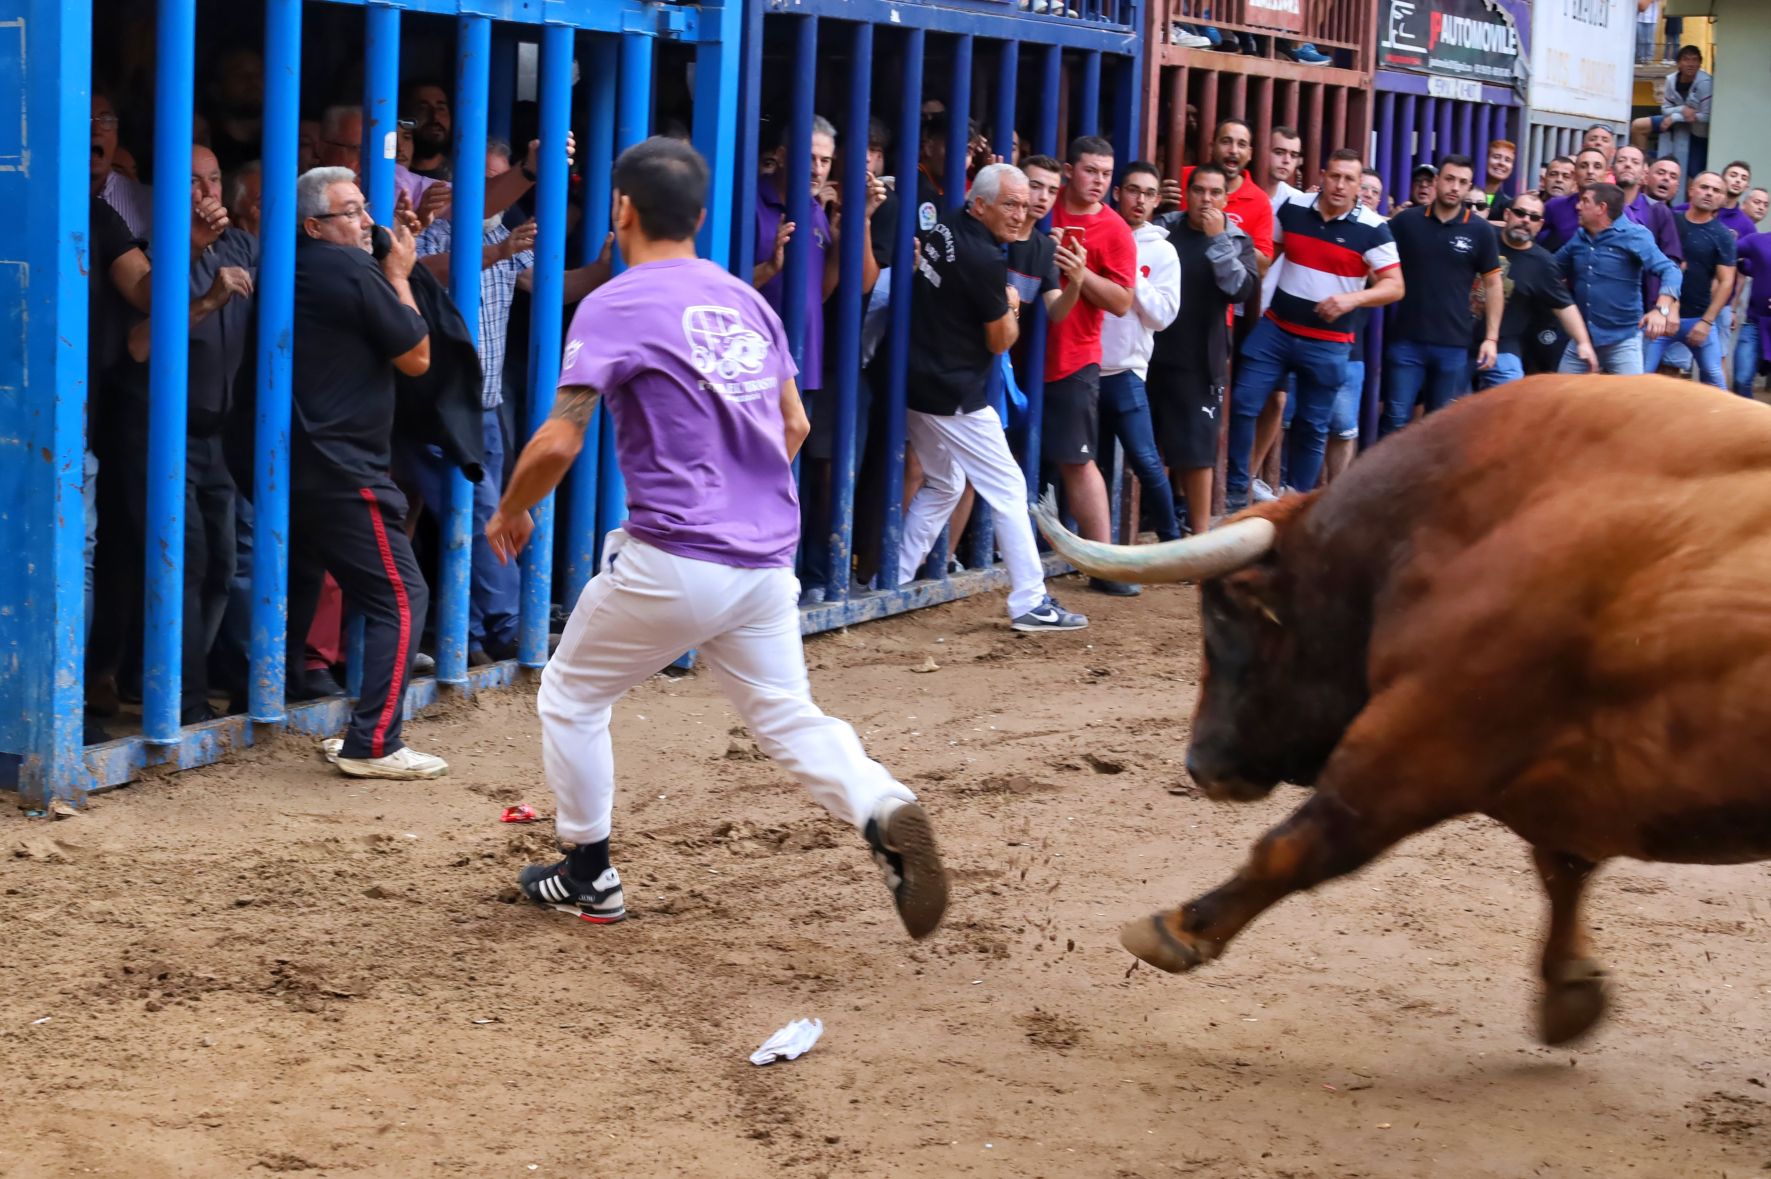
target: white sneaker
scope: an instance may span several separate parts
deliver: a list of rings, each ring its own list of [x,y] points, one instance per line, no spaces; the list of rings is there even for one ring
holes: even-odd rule
[[[1188,32],[1179,26],[1179,24],[1171,27],[1170,43],[1176,46],[1192,48],[1202,48],[1210,46],[1211,42],[1208,38]]]
[[[343,738],[327,738],[322,741],[320,746],[322,755],[328,763],[337,764],[343,743]]]
[[[1255,503],[1268,502],[1278,499],[1279,495],[1267,484],[1263,480],[1255,479],[1251,481],[1251,501]]]
[[[371,759],[350,759],[339,757],[336,762],[338,769],[348,776],[404,780],[437,778],[447,774],[448,764],[439,757],[422,753],[408,746],[379,758]]]

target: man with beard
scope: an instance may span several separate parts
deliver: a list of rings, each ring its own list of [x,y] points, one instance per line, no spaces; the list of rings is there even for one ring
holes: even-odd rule
[[[1464,200],[1473,183],[1473,161],[1462,155],[1448,155],[1440,162],[1433,204],[1403,212],[1389,222],[1409,293],[1397,305],[1385,354],[1386,376],[1383,434],[1392,434],[1409,424],[1417,400],[1424,399],[1426,413],[1437,412],[1470,390],[1470,364],[1467,352],[1472,326],[1472,289],[1478,286],[1485,288],[1483,332],[1474,367],[1481,372],[1495,364],[1503,303],[1502,282],[1495,234],[1488,221],[1474,214]]]
[[[1558,321],[1565,336],[1575,342],[1577,356],[1596,372],[1600,368],[1580,314],[1558,272],[1554,257],[1534,241],[1543,216],[1543,202],[1536,193],[1523,193],[1503,212],[1503,228],[1499,245],[1504,304],[1495,363],[1486,370],[1476,370],[1475,386],[1478,391],[1516,380],[1526,374],[1524,360],[1529,344],[1538,333],[1548,330],[1550,320]],[[1472,368],[1480,340],[1471,338]]]
[[[410,170],[418,176],[439,180],[451,180],[450,149],[452,137],[452,116],[449,97],[445,89],[434,82],[421,80],[411,83],[406,89],[401,117],[413,122],[413,158]]]
[[[1249,235],[1260,257],[1259,268],[1264,277],[1274,258],[1272,195],[1248,180],[1245,169],[1252,157],[1252,135],[1247,124],[1240,120],[1228,119],[1220,123],[1214,135],[1212,147],[1212,162],[1223,169],[1229,181],[1224,211],[1226,218]],[[1156,220],[1160,226],[1171,229],[1182,221],[1187,181],[1191,166],[1183,169],[1180,181],[1164,180],[1162,187],[1163,205],[1171,209]]]

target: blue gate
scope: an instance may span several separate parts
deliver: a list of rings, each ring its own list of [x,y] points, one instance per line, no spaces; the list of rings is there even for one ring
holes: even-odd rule
[[[18,119],[0,117],[0,196],[18,213],[0,228],[0,274],[8,316],[0,358],[0,542],[15,556],[0,572],[0,786],[13,776],[29,799],[72,799],[156,769],[209,764],[267,725],[315,735],[339,729],[350,705],[343,697],[285,704],[295,199],[303,78],[316,58],[337,57],[341,21],[361,43],[362,184],[378,223],[390,222],[395,202],[395,119],[402,76],[402,39],[449,37],[454,53],[454,174],[480,176],[489,137],[509,138],[518,82],[532,72],[541,151],[531,206],[539,229],[527,345],[519,440],[545,416],[560,363],[569,189],[582,265],[596,256],[609,223],[611,161],[618,150],[658,129],[691,136],[715,175],[701,253],[744,274],[754,264],[759,122],[769,101],[788,106],[791,176],[805,175],[815,111],[836,111],[845,144],[864,144],[875,113],[896,130],[895,173],[914,184],[922,101],[938,97],[947,107],[953,141],[945,191],[964,193],[967,121],[975,117],[1004,145],[1020,131],[1030,150],[1054,154],[1067,137],[1104,130],[1120,147],[1121,163],[1139,154],[1140,32],[1137,0],[961,0],[944,6],[848,0],[664,3],[641,0],[411,0],[344,3],[264,0],[262,185],[252,486],[239,488],[253,507],[250,672],[245,715],[180,725],[187,325],[184,315],[152,316],[140,734],[84,745],[88,278],[89,126],[95,0],[0,0],[0,87],[23,96]],[[444,691],[477,692],[545,663],[554,602],[572,603],[594,571],[601,537],[625,516],[624,487],[605,416],[556,500],[540,505],[524,560],[518,658],[470,669],[468,655],[471,486],[456,472],[440,522],[434,677],[413,679],[405,707],[420,710]],[[889,368],[883,432],[883,522],[864,531],[882,572],[864,592],[835,576],[829,600],[802,613],[808,633],[941,601],[997,584],[987,519],[973,527],[972,572],[895,585],[905,451],[904,398],[910,308],[897,298],[881,354]],[[829,497],[830,567],[848,573],[856,544],[857,408],[863,303],[858,233],[844,238],[840,289],[832,304],[836,425]],[[241,15],[216,0],[160,0],[154,25],[153,166],[158,177],[183,177],[190,169],[197,44],[205,26]],[[180,307],[188,300],[190,199],[181,183],[156,183],[152,199],[152,303]],[[479,257],[469,248],[452,254],[449,290],[471,332],[479,322]],[[1043,321],[1035,325],[1031,434],[1018,440],[1035,484]],[[454,187],[454,225],[481,221],[485,192],[476,184]],[[841,154],[846,191],[865,189],[866,152]],[[902,217],[887,262],[906,273],[913,225]],[[788,283],[809,263],[809,234],[789,248]],[[810,183],[794,185],[789,214],[805,223]],[[804,340],[804,309],[786,317],[796,351]],[[568,130],[577,132],[575,162],[565,152]]]

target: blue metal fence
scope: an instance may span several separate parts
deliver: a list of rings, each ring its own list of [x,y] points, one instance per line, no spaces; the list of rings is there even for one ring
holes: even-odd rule
[[[1058,154],[1060,136],[1106,131],[1128,159],[1138,154],[1142,33],[1137,0],[957,1],[938,5],[862,0],[711,0],[698,6],[625,0],[369,0],[362,7],[363,186],[378,222],[393,218],[395,117],[405,48],[416,21],[454,20],[454,175],[480,177],[489,133],[510,134],[517,41],[539,41],[539,170],[531,207],[540,227],[527,346],[521,434],[545,416],[559,367],[569,191],[579,174],[579,265],[597,257],[608,229],[612,157],[653,129],[663,67],[689,67],[690,134],[717,177],[701,241],[703,253],[743,274],[754,264],[758,120],[775,76],[788,81],[790,217],[808,223],[811,115],[829,113],[840,130],[842,191],[864,192],[868,123],[876,114],[894,125],[899,192],[913,211],[922,98],[941,97],[952,118],[945,189],[953,202],[964,189],[968,117],[977,114],[1005,155],[1019,129],[1033,151]],[[23,95],[24,118],[0,121],[0,196],[24,213],[0,226],[0,286],[8,309],[0,358],[0,541],[15,558],[0,570],[0,750],[29,798],[68,797],[133,779],[148,768],[200,766],[253,739],[254,724],[319,734],[342,724],[345,700],[285,704],[295,202],[305,27],[345,6],[264,0],[265,95],[253,459],[252,607],[247,715],[180,727],[187,323],[181,314],[152,317],[141,734],[83,748],[86,331],[92,0],[0,0],[0,85]],[[850,593],[858,469],[862,235],[842,237],[842,281],[831,305],[833,438],[830,525],[831,601],[804,612],[803,629],[814,631],[942,601],[1003,580],[994,570],[900,587],[895,579],[905,457],[904,390],[909,328],[908,297],[893,300],[883,383],[883,512],[875,586]],[[572,602],[593,572],[601,537],[624,517],[624,492],[607,415],[555,503],[542,504],[524,564],[518,665],[544,664],[553,602]],[[153,303],[178,308],[189,300],[189,171],[197,38],[216,11],[207,0],[158,0],[154,112]],[[410,686],[408,710],[437,698],[439,682],[467,691],[514,681],[516,663],[468,668],[471,486],[456,472],[440,529],[435,677]],[[470,331],[478,330],[479,257],[468,231],[454,250],[448,287]],[[1017,442],[1036,485],[1043,321],[1034,321],[1030,426]],[[452,222],[468,228],[482,220],[483,186],[456,184]],[[904,216],[883,264],[907,274],[913,224]],[[789,284],[810,265],[810,235],[797,235],[789,251]],[[804,303],[788,299],[787,328],[797,352],[806,332]],[[980,505],[972,561],[991,556],[986,512]],[[577,129],[577,163],[567,164],[566,133]],[[786,54],[791,70],[767,69]]]

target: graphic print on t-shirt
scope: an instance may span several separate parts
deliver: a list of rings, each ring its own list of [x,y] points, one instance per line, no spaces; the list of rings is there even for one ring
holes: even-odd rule
[[[705,377],[707,386],[731,402],[749,401],[777,386],[776,379],[743,381],[739,378],[761,372],[768,360],[769,342],[759,333],[746,327],[736,309],[714,305],[692,305],[684,309],[682,323],[695,368]]]

